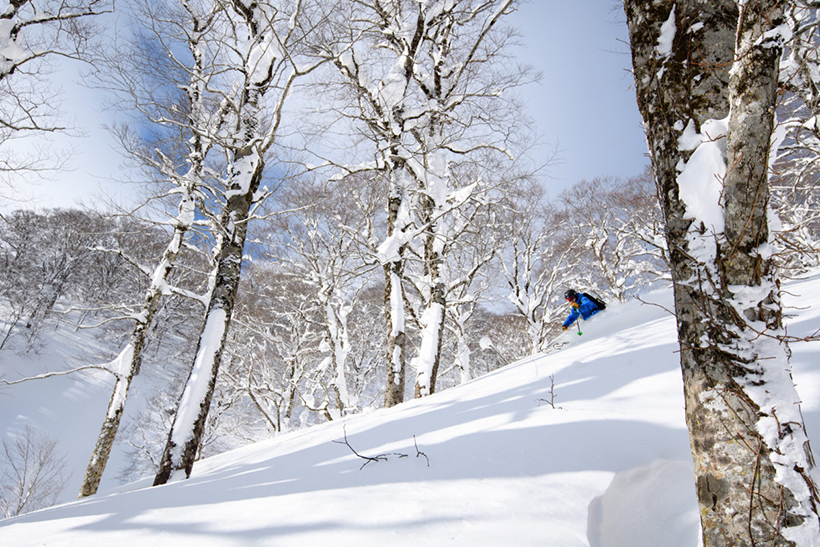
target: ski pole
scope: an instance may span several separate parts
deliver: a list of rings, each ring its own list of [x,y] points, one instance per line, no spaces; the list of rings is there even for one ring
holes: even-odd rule
[[[578,336],[580,336],[583,334],[580,328],[580,323],[581,319],[579,317],[576,321],[576,323],[578,331]]]

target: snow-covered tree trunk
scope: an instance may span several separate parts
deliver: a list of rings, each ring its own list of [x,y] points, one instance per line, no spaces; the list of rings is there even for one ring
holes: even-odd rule
[[[472,352],[467,341],[467,323],[474,313],[475,307],[475,301],[471,302],[462,302],[451,307],[449,311],[453,326],[453,330],[456,337],[456,346],[454,360],[454,366],[459,372],[459,383],[462,384],[473,379],[472,356]]]
[[[142,309],[136,318],[129,342],[114,362],[115,384],[105,417],[82,482],[79,495],[80,498],[96,494],[120,425],[131,383],[134,377],[139,373],[143,352],[154,317],[158,308],[188,225],[181,221],[175,228],[171,241],[154,273],[151,284],[146,294]],[[187,212],[193,221],[193,204]]]
[[[783,36],[783,3],[772,0],[686,4],[669,0],[626,0],[625,7],[629,27],[636,89],[664,214],[673,277],[687,415],[705,546],[816,545],[820,542],[816,491],[808,473],[813,465],[794,387],[789,374],[786,344],[783,340],[778,285],[769,247],[768,170],[779,61]]]
[[[175,416],[154,485],[165,484],[176,473],[183,471],[186,479],[190,474],[200,445],[216,383],[217,376],[232,314],[240,279],[242,261],[249,217],[254,195],[259,186],[264,164],[253,138],[249,138],[250,143],[244,148],[237,150],[233,162],[232,182],[228,186],[229,196],[219,225],[224,232],[215,251],[216,264],[212,273],[214,279],[204,323],[198,342],[195,358]],[[250,104],[256,106],[258,95]]]
[[[435,201],[436,191],[446,190],[446,186],[442,188],[430,188],[430,193],[422,198],[423,222],[429,226],[424,237],[424,271],[423,288],[424,311],[421,318],[422,326],[420,348],[417,356],[414,360],[417,376],[414,392],[416,399],[434,393],[440,364],[445,315],[447,306],[446,284],[443,270],[444,266],[442,256],[445,243],[449,238],[443,226],[445,219],[441,218],[445,204]],[[441,184],[445,184],[449,177],[444,173],[430,173]]]
[[[353,44],[342,44],[342,54],[330,50],[327,55],[347,80],[360,100],[361,117],[373,133],[373,139],[379,148],[377,166],[387,179],[387,235],[374,254],[384,272],[385,285],[384,298],[384,317],[387,329],[385,353],[386,375],[384,405],[390,407],[403,402],[406,379],[406,344],[405,297],[402,282],[405,268],[407,243],[413,237],[408,233],[411,206],[410,183],[402,141],[406,97],[412,76],[412,60],[420,41],[415,40],[411,48],[401,47],[398,57],[390,60],[390,70],[373,86],[362,72],[362,60],[358,58]],[[394,27],[398,22],[391,17],[392,11],[402,12],[393,2],[383,7],[378,4],[366,7],[367,16],[372,16],[376,22],[371,24],[390,38],[401,39]]]
[[[185,157],[188,168],[187,172],[180,174],[174,169],[174,163],[160,154],[160,158],[153,160],[153,165],[174,187],[173,193],[179,196],[178,215],[169,223],[173,228],[170,240],[158,264],[153,271],[146,271],[151,280],[140,310],[134,314],[135,323],[128,343],[115,362],[115,383],[104,421],[86,470],[79,494],[79,498],[94,495],[97,491],[119,428],[133,378],[139,373],[144,349],[162,298],[170,292],[169,280],[187,233],[194,226],[197,203],[201,198],[199,192],[202,185],[206,159],[212,144],[211,140],[207,137],[210,127],[203,101],[207,78],[204,65],[205,61],[201,45],[203,35],[213,22],[214,14],[213,10],[198,14],[190,5],[184,4],[190,27],[186,45],[191,53],[193,62],[187,69],[190,79],[184,87],[188,110],[184,133],[190,136],[186,142],[188,148]]]
[[[429,302],[421,319],[422,323],[422,337],[418,356],[413,360],[417,370],[417,377],[415,385],[415,397],[417,398],[429,395],[434,393],[440,363],[446,304],[443,283],[437,283],[432,289]]]
[[[267,2],[246,4],[243,0],[234,0],[223,8],[233,30],[223,39],[234,43],[219,43],[217,47],[232,50],[238,57],[228,60],[236,78],[223,93],[222,103],[231,103],[229,107],[219,107],[232,112],[234,126],[228,136],[220,141],[230,160],[230,169],[222,196],[224,200],[219,218],[213,218],[216,241],[212,282],[204,323],[198,340],[196,354],[168,437],[154,485],[164,484],[172,479],[189,477],[202,440],[240,281],[246,237],[253,210],[268,193],[259,191],[264,169],[266,152],[272,147],[277,136],[285,102],[291,91],[294,80],[303,73],[295,66],[296,44],[303,36],[300,24],[304,5],[301,0],[274,6]],[[274,95],[272,111],[265,112],[265,100]]]
[[[421,331],[420,351],[414,360],[418,373],[415,393],[420,396],[434,392],[446,311],[448,282],[443,266],[446,252],[464,232],[464,224],[452,221],[462,207],[473,204],[480,181],[470,177],[459,181],[453,174],[453,165],[488,159],[492,151],[507,158],[506,142],[509,135],[498,120],[498,112],[509,113],[507,108],[494,108],[505,90],[520,84],[527,71],[514,71],[500,79],[492,72],[510,35],[497,30],[498,21],[513,10],[514,0],[434,0],[429,2],[364,0],[352,3],[352,12],[340,26],[344,31],[326,53],[346,79],[352,100],[339,110],[364,125],[376,148],[376,161],[368,168],[380,170],[388,180],[387,236],[375,254],[385,273],[385,314],[387,329],[385,406],[403,402],[406,370],[405,289],[415,288],[421,304],[417,317]],[[482,172],[484,165],[470,173]]]
[[[405,244],[401,242],[388,256],[386,260],[382,260],[385,278],[384,310],[388,335],[386,346],[386,360],[385,407],[391,407],[404,401],[404,395],[406,379],[406,343],[405,304],[404,291],[402,285]],[[388,242],[400,240],[406,228],[406,214],[407,208],[404,188],[392,180],[396,175],[392,173],[388,206]]]
[[[451,125],[459,117],[453,105],[464,100],[463,94],[471,85],[470,77],[464,77],[464,68],[478,65],[475,55],[504,14],[513,7],[513,0],[492,0],[472,4],[465,2],[434,2],[419,8],[419,21],[424,20],[426,28],[420,31],[421,23],[415,30],[424,36],[425,48],[430,50],[431,62],[428,66],[416,57],[413,71],[418,87],[432,106],[426,128],[411,131],[423,156],[415,175],[421,186],[418,208],[421,225],[425,227],[423,238],[423,266],[422,295],[424,303],[420,349],[415,361],[417,372],[415,398],[434,394],[440,365],[449,283],[445,255],[458,246],[458,241],[464,234],[465,221],[459,210],[480,192],[479,181],[468,179],[463,187],[459,188],[451,170],[452,159],[447,155],[454,150],[470,150],[468,138],[461,142],[459,122],[454,133]],[[478,29],[468,32],[468,21],[480,12]],[[480,143],[477,148],[495,146],[490,143]]]
[[[350,350],[350,344],[348,334],[347,317],[351,309],[350,305],[338,298],[334,298],[333,292],[322,288],[319,296],[325,315],[325,336],[330,353],[329,357],[332,377],[332,386],[333,394],[336,400],[336,417],[344,416],[347,410],[356,406],[348,390],[346,370],[347,356]]]

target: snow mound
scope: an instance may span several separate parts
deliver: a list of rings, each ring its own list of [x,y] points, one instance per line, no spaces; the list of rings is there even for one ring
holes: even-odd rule
[[[699,544],[700,528],[694,485],[694,475],[691,461],[656,460],[648,466],[643,466],[618,473],[603,495],[593,499],[589,506],[587,532],[590,547],[692,547]]]

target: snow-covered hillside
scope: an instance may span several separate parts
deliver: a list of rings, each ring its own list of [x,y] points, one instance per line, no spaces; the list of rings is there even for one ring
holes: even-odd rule
[[[667,291],[643,297],[664,307],[631,303],[613,307],[583,325],[583,336],[567,333],[572,342],[558,353],[526,359],[454,389],[399,406],[288,434],[196,463],[190,480],[154,488],[147,480],[104,492],[94,497],[0,522],[0,546],[114,545],[118,547],[175,546],[366,546],[387,545],[696,547],[699,533],[673,318],[664,308],[671,309],[671,293]],[[820,344],[794,343],[792,363],[810,436],[820,440]],[[799,337],[814,333],[820,324],[820,277],[786,284],[786,303],[792,307],[788,333]],[[61,406],[66,401],[55,400],[53,408],[14,409],[15,414],[40,412],[59,417],[63,425],[94,436],[102,410],[87,423],[82,404]],[[384,456],[370,463],[353,453],[350,446],[363,456]]]

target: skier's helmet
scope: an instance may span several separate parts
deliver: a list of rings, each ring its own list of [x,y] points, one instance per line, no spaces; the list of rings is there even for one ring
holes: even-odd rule
[[[567,300],[571,302],[576,302],[578,299],[578,294],[575,290],[571,289],[570,289],[566,291],[564,295],[566,299]]]

